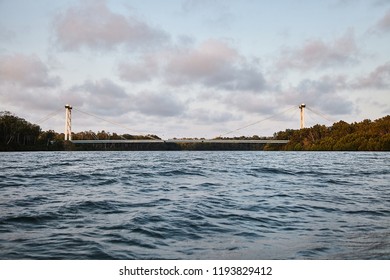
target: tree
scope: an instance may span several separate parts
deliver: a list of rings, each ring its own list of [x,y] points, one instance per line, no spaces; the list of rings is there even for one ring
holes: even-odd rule
[[[0,112],[0,144],[2,150],[10,150],[22,147],[31,146],[36,145],[41,132],[41,128],[37,125],[29,123],[24,119],[18,117],[7,111],[5,112]]]
[[[327,150],[370,151],[390,151],[390,116],[387,116],[380,119],[373,121],[366,119],[361,122],[349,124],[343,121],[335,122],[330,128],[322,125],[316,125],[312,127],[298,130],[287,130],[283,132],[274,133],[275,139],[289,139],[289,143],[285,145],[282,149],[287,150]]]

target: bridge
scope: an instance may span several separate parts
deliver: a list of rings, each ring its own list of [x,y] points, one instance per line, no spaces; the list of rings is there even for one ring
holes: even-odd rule
[[[238,139],[240,140],[232,139],[169,139],[167,140],[157,139],[151,136],[147,136],[144,138],[152,138],[150,139],[144,139],[130,140],[126,139],[120,140],[72,140],[71,121],[71,114],[73,107],[67,103],[65,106],[65,141],[70,141],[75,144],[115,144],[148,143],[174,143],[178,144],[183,143],[199,143],[210,144],[214,143],[223,144],[285,144],[289,142],[289,140],[264,139],[250,140]],[[301,122],[303,121],[302,112],[301,114]],[[94,116],[89,113],[86,114]]]
[[[275,140],[271,139],[259,140],[237,140],[231,139],[233,140],[219,139],[203,139],[205,140],[199,139],[170,139],[166,140],[154,139],[146,140],[69,140],[75,144],[114,144],[137,143],[177,143],[175,144],[182,143],[205,143],[234,144],[244,143],[249,144],[285,144],[289,142],[289,140]]]
[[[72,109],[84,114],[91,116],[114,125],[123,127],[129,130],[131,129],[112,121],[106,120],[100,117],[90,113],[84,112],[67,104],[65,106],[65,134],[64,140],[69,141],[75,144],[139,144],[146,143],[144,144],[155,143],[174,143],[178,144],[183,143],[200,143],[211,144],[215,143],[222,144],[285,144],[289,142],[289,140],[270,139],[257,139],[253,140],[237,139],[228,139],[221,137],[224,136],[264,121],[269,120],[277,115],[281,114],[296,108],[296,105],[278,114],[247,125],[225,133],[213,139],[171,139],[163,140],[150,135],[144,135],[142,139],[135,139],[131,140],[127,139],[113,140],[115,139],[105,140],[72,140]],[[300,104],[298,107],[300,110],[300,127],[302,130],[305,126],[305,108],[327,120],[333,121],[309,108],[304,104]],[[40,120],[43,122],[59,113],[55,112]]]

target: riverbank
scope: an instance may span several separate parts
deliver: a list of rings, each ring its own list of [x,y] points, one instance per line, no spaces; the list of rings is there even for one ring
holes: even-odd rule
[[[215,151],[219,150],[260,151],[374,151],[390,151],[390,115],[373,121],[365,120],[349,124],[343,121],[336,122],[332,126],[318,125],[309,128],[299,129],[289,129],[275,133],[272,137],[247,136],[233,137],[218,137],[211,140],[232,141],[232,143],[211,143],[204,139],[205,143],[197,141],[191,144],[191,140],[201,140],[203,139],[184,138],[182,143],[178,142],[182,139],[177,139],[177,143],[165,142],[157,135],[136,135],[111,133],[103,131],[94,132],[88,131],[72,133],[72,140],[157,140],[156,143],[102,143],[82,144],[65,141],[64,133],[59,133],[52,130],[42,131],[40,127],[14,115],[9,112],[0,112],[0,151],[83,151],[106,150],[153,151],[159,150],[163,151],[178,150],[204,150]],[[237,143],[234,141],[258,141],[260,140],[286,140],[290,142],[281,144],[269,143]]]

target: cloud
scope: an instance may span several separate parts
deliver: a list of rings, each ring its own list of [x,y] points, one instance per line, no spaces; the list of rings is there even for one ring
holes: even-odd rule
[[[107,6],[106,1],[99,0],[97,1],[82,1],[78,6],[70,8],[66,11],[54,22],[54,26],[56,41],[61,48],[66,51],[76,51],[84,47],[92,49],[106,50],[110,50],[122,45],[124,45],[133,50],[137,50],[141,48],[153,48],[165,43],[169,40],[169,36],[162,30],[153,27],[133,16],[125,16],[111,11]]]
[[[77,85],[68,90],[66,94],[66,102],[72,104],[73,106],[80,107],[90,112],[105,116],[118,116],[126,113],[131,110],[131,104],[130,99],[124,88],[121,87],[108,79],[104,79],[95,81],[87,80],[81,85]]]
[[[187,118],[193,122],[196,122],[200,124],[210,124],[225,123],[229,121],[237,120],[237,116],[236,116],[230,112],[217,110],[211,110],[203,108],[197,108],[199,109],[194,109],[186,115]]]
[[[7,110],[10,110],[15,112],[20,111],[21,114],[29,114],[35,112],[42,116],[42,112],[52,112],[55,110],[60,108],[62,104],[59,99],[56,88],[31,88],[17,87],[10,85],[6,85],[0,84],[0,103],[2,106],[6,106]]]
[[[152,80],[158,76],[160,67],[159,62],[156,56],[150,55],[144,55],[138,62],[132,63],[120,63],[118,67],[119,76],[123,80],[131,82],[147,82]]]
[[[232,94],[223,99],[223,103],[227,105],[230,108],[234,107],[244,112],[250,113],[254,113],[266,115],[270,115],[275,113],[275,109],[277,109],[277,105],[270,96],[260,96],[256,94],[244,92],[239,94]]]
[[[4,105],[10,108],[16,108],[24,113],[27,113],[38,110],[49,111],[58,108],[59,99],[58,94],[58,88],[61,83],[60,77],[51,75],[50,71],[46,64],[40,60],[40,58],[34,55],[28,55],[18,53],[14,54],[6,54],[0,55],[0,104]]]
[[[199,85],[208,88],[230,91],[263,91],[266,87],[266,83],[262,74],[256,61],[249,61],[226,43],[218,40],[208,40],[195,47],[187,47],[173,48],[163,53],[156,53],[153,57],[149,55],[142,58],[140,62],[128,64],[119,64],[119,74],[122,79],[132,82],[141,81],[150,81],[152,76],[160,79],[169,86],[188,86]]]
[[[326,76],[322,76],[319,80],[314,80],[306,79],[300,82],[298,89],[301,91],[306,92],[329,93],[334,92],[338,90],[342,90],[348,87],[348,84],[346,76],[342,75],[338,75],[334,76],[324,75]]]
[[[362,89],[366,88],[373,89],[390,89],[390,62],[388,62],[384,64],[379,66],[373,71],[366,76],[363,76],[357,79],[353,86],[356,89]]]
[[[389,4],[389,0],[377,0],[372,3],[377,6],[387,5]]]
[[[279,104],[287,104],[285,105],[297,104],[301,102],[308,104],[312,107],[319,108],[324,113],[341,115],[350,113],[353,111],[354,107],[353,103],[344,96],[338,93],[350,87],[345,76],[329,76],[325,75],[317,80],[307,79],[301,81],[297,86],[293,86],[286,89],[277,96],[276,101]]]
[[[66,102],[92,113],[102,116],[120,116],[132,112],[137,112],[149,116],[158,116],[167,117],[179,115],[184,111],[185,105],[173,95],[169,93],[159,93],[147,92],[129,93],[122,87],[107,78],[101,80],[93,81],[87,80],[81,85],[76,85],[69,89],[66,93],[67,98]]]
[[[169,82],[172,84],[177,85],[195,82],[199,82],[205,84],[205,85],[222,83],[229,81],[231,77],[226,76],[231,71],[226,71],[226,69],[232,69],[238,57],[237,51],[223,43],[215,40],[210,40],[203,43],[196,49],[182,49],[172,55],[166,69],[170,70]]]
[[[390,32],[390,10],[388,10],[384,16],[378,21],[374,27],[374,30],[382,32]]]
[[[357,110],[357,105],[348,99],[347,94],[343,95],[348,91],[350,93],[357,90],[367,89],[386,90],[390,89],[390,62],[380,65],[368,74],[355,78],[350,78],[345,75],[325,75],[317,79],[305,79],[301,81],[296,85],[283,89],[276,93],[276,103],[288,105],[295,104],[302,102],[307,104],[312,107],[317,108],[321,111],[328,114],[344,115],[349,114]],[[255,104],[253,101],[251,103]]]
[[[291,85],[287,87],[277,87],[270,89],[264,94],[260,95],[250,92],[232,93],[221,98],[221,102],[229,108],[234,108],[243,112],[269,116],[273,115],[281,109],[294,105],[305,103],[314,108],[319,108],[323,113],[341,115],[352,113],[355,108],[353,103],[343,93],[347,90],[353,89],[347,76],[343,75],[325,75],[315,79],[303,79],[295,85]]]
[[[302,47],[294,49],[286,49],[277,62],[277,66],[278,70],[286,70],[295,69],[303,71],[306,71],[314,69],[321,69],[338,66],[357,61],[358,49],[355,40],[353,31],[351,29],[341,37],[336,39],[332,42],[327,43],[322,40],[316,39],[307,41]]]
[[[40,88],[45,87],[55,87],[59,85],[61,81],[58,76],[50,76],[48,67],[35,55],[13,54],[8,55],[0,55],[0,83],[4,83],[26,87]]]
[[[145,91],[146,92],[141,92],[131,97],[133,104],[133,109],[141,113],[146,115],[159,116],[165,117],[178,116],[182,114],[185,109],[185,105],[173,95],[169,93],[156,93]]]
[[[24,115],[33,112],[52,111],[58,108],[59,101],[58,88],[61,83],[60,77],[51,74],[50,70],[42,60],[37,55],[27,55],[18,53],[12,54],[0,54],[0,104],[16,112],[19,110]]]
[[[202,20],[205,25],[209,28],[220,30],[224,30],[229,29],[232,23],[235,19],[230,9],[228,1],[224,0],[186,0],[182,2],[182,12],[187,16],[192,16],[197,13],[202,16]]]

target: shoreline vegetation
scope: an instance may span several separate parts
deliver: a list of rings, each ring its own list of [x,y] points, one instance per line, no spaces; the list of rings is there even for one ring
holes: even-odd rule
[[[342,121],[336,122],[332,126],[318,125],[309,128],[299,129],[290,129],[274,133],[273,137],[260,137],[256,135],[249,137],[245,136],[228,138],[228,137],[214,139],[235,140],[262,140],[270,139],[281,140],[286,139],[290,141],[286,144],[210,143],[137,143],[115,144],[75,144],[69,141],[64,141],[64,133],[58,133],[53,130],[43,131],[39,125],[33,124],[7,111],[0,112],[0,151],[81,151],[104,150],[127,150],[132,151],[155,150],[255,150],[278,151],[390,151],[390,115],[381,118],[373,121],[367,119],[360,122],[349,123]],[[103,130],[96,133],[92,131],[87,131],[72,133],[72,140],[146,140],[155,139],[162,140],[156,135],[148,135],[144,136],[125,134],[110,133]],[[187,141],[196,138],[186,138]]]

